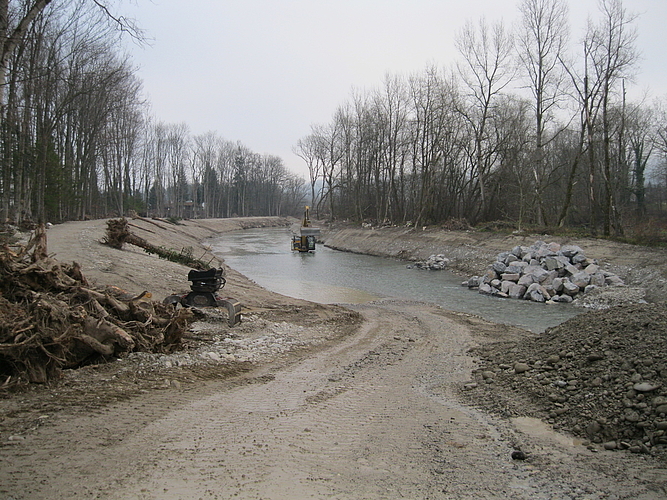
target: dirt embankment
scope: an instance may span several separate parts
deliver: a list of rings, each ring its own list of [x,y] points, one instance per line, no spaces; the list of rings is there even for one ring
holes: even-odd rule
[[[112,285],[125,290],[132,295],[146,291],[151,292],[155,300],[161,300],[167,295],[188,290],[187,273],[189,268],[177,263],[168,261],[146,253],[143,249],[127,244],[121,251],[102,244],[107,226],[106,220],[76,221],[52,226],[47,232],[48,251],[59,261],[79,263],[88,281],[101,287]],[[130,219],[130,230],[153,245],[179,251],[191,251],[193,257],[205,262],[210,262],[212,267],[220,266],[220,261],[205,244],[206,239],[218,236],[230,231],[265,227],[288,226],[294,223],[295,219],[275,217],[249,217],[245,218],[184,220],[175,225],[164,220]],[[237,283],[243,290],[246,286],[244,280],[231,270],[226,269],[230,283],[228,289],[236,288]],[[248,304],[253,304],[253,294],[246,294],[240,290]]]

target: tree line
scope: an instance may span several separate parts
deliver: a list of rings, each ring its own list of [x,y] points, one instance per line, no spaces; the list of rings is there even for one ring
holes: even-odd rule
[[[296,214],[304,202],[303,179],[287,171],[280,157],[254,152],[242,144],[221,138],[214,132],[192,136],[186,124],[163,124],[150,116],[150,108],[142,94],[142,84],[130,58],[122,53],[121,37],[129,35],[141,43],[144,35],[131,21],[113,14],[113,7],[98,0],[0,0],[0,216],[2,221],[57,221],[123,215],[130,210],[165,217],[218,217]]]
[[[165,124],[151,117],[133,61],[121,51],[123,35],[142,41],[143,32],[101,0],[0,0],[0,215],[2,221],[57,221],[123,215],[131,211],[164,217],[214,217],[299,214],[307,197],[319,216],[422,226],[461,218],[472,224],[503,219],[519,226],[583,226],[595,234],[621,234],[630,223],[636,225],[664,213],[667,200],[667,106],[665,101],[628,102],[626,90],[638,70],[636,17],[625,9],[621,0],[600,0],[597,18],[588,22],[575,55],[571,55],[567,0],[521,0],[521,23],[512,29],[483,19],[463,25],[456,38],[460,61],[448,68],[431,67],[415,75],[388,75],[378,89],[355,93],[337,108],[329,124],[317,125],[293,147],[309,168],[308,182],[288,171],[278,156],[255,153],[245,146],[210,133],[193,135],[186,124]]]
[[[311,133],[297,142],[294,150],[309,167],[310,194],[318,213],[330,217],[417,225],[434,224],[461,218],[472,224],[500,220],[511,221],[520,227],[532,224],[545,227],[579,226],[588,228],[592,234],[621,235],[625,226],[664,211],[667,188],[667,116],[664,102],[628,102],[626,88],[638,70],[636,17],[625,9],[621,0],[600,0],[597,19],[589,20],[576,56],[571,56],[567,4],[565,0],[521,0],[521,23],[513,29],[483,19],[465,24],[455,38],[461,61],[450,69],[429,68],[415,76],[388,75],[380,88],[354,94],[337,109],[330,123],[312,126]]]

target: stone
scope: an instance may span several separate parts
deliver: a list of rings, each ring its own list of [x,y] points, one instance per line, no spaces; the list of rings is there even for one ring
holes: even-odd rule
[[[530,370],[530,366],[526,363],[518,362],[514,364],[514,372],[518,374],[526,372]]]
[[[606,278],[604,274],[599,272],[598,272],[590,276],[591,277],[590,284],[594,286],[601,287],[605,286],[606,282]]]
[[[549,256],[545,258],[544,262],[544,266],[545,266],[547,270],[554,270],[559,269],[564,266],[563,265],[555,256]]]
[[[547,246],[550,252],[554,253],[552,254],[557,254],[560,250],[561,249],[561,245],[559,243],[555,242],[551,242],[547,244]]]
[[[584,271],[580,271],[575,274],[571,276],[570,281],[581,289],[586,287],[590,282],[590,275]]]
[[[571,258],[573,264],[578,265],[584,265],[584,266],[588,265],[588,260],[584,254],[578,254],[574,256]]]
[[[463,282],[464,286],[468,286],[468,288],[478,288],[481,282],[481,278],[478,276],[474,276],[470,278],[469,278],[467,282]]]
[[[654,390],[660,387],[660,385],[657,385],[646,382],[642,382],[634,385],[633,388],[635,391],[642,392],[649,392]]]
[[[498,254],[496,258],[496,261],[504,263],[506,259],[510,254],[510,252],[502,252]]]
[[[592,438],[602,430],[602,428],[598,421],[592,421],[587,425],[586,430],[586,434],[590,437],[588,438]]]
[[[517,299],[521,299],[524,297],[527,287],[523,285],[519,284],[512,284],[509,289],[508,293],[510,298]]]
[[[562,292],[563,288],[564,279],[562,278],[556,277],[552,282],[553,289],[557,292]]]
[[[618,448],[616,441],[608,441],[603,444],[604,449],[607,450],[614,450]]]
[[[587,274],[592,275],[598,272],[599,270],[599,266],[595,264],[589,264],[584,270],[584,272],[589,273]]]
[[[515,256],[514,254],[510,253],[504,261],[506,265],[510,265],[511,263],[520,261],[519,257]]]
[[[580,290],[578,286],[570,281],[568,280],[564,282],[563,283],[563,293],[570,296],[576,295]]]
[[[544,302],[551,298],[547,291],[544,287],[537,283],[532,283],[528,288],[525,295],[531,300],[537,302]]]
[[[525,275],[521,276],[517,283],[520,285],[526,286],[527,287],[536,282],[533,276],[534,275],[528,274],[523,274]]]
[[[500,291],[505,294],[509,295],[509,293],[511,286],[515,284],[514,282],[505,280],[501,282]]]
[[[563,255],[560,254],[555,257],[560,263],[562,265],[560,266],[561,268],[571,264],[569,258]]]
[[[492,265],[493,270],[497,273],[499,274],[504,273],[507,267],[506,264],[500,261],[495,261]]]
[[[538,265],[532,265],[524,268],[524,276],[529,275],[533,277],[533,282],[541,282],[545,280],[549,274],[547,270]]]
[[[483,286],[480,292],[496,296],[524,299],[551,304],[560,303],[571,303],[577,295],[583,292],[592,292],[596,288],[611,285],[623,285],[622,280],[612,273],[602,270],[596,260],[586,258],[581,248],[575,245],[562,245],[537,241],[529,247],[515,246],[510,252],[502,252],[497,255],[497,260],[490,265],[482,277],[472,277],[462,285],[477,289],[484,283],[491,287]],[[600,294],[596,292],[590,297],[582,298],[582,302],[592,302]],[[445,258],[441,255],[432,255],[430,259]],[[540,284],[540,289],[531,285]],[[520,286],[511,286],[511,282]]]
[[[557,295],[551,299],[553,302],[564,303],[572,303],[574,299],[573,298],[572,296],[566,295]]]
[[[659,414],[667,414],[667,404],[663,404],[656,407],[655,412]]]
[[[623,280],[619,277],[615,275],[611,275],[613,276],[607,276],[605,280],[605,284],[609,286],[620,286],[624,285],[624,284]]]
[[[583,251],[579,246],[573,245],[563,245],[562,247],[561,245],[560,253],[565,256],[569,258],[571,258],[580,253],[583,253]]]

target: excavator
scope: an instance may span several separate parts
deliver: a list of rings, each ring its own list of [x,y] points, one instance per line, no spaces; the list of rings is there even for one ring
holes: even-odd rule
[[[316,246],[316,240],[320,233],[320,228],[312,227],[309,216],[309,211],[310,207],[306,205],[303,219],[299,230],[300,234],[292,236],[291,246],[293,251],[304,252],[315,252]]]

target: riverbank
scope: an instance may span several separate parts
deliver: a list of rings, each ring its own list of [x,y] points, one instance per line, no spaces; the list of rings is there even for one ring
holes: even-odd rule
[[[577,245],[583,249],[587,257],[597,260],[601,268],[620,276],[627,286],[645,288],[647,300],[657,302],[664,301],[667,296],[667,249],[638,246],[601,239],[564,237],[541,234],[522,235],[479,231],[449,231],[436,228],[419,229],[396,227],[362,228],[333,225],[322,232],[325,245],[339,250],[411,261],[425,260],[432,254],[443,254],[450,261],[447,269],[466,278],[483,273],[496,258],[499,253],[509,251],[516,246],[530,246],[539,240],[549,243],[554,242],[564,245]]]

